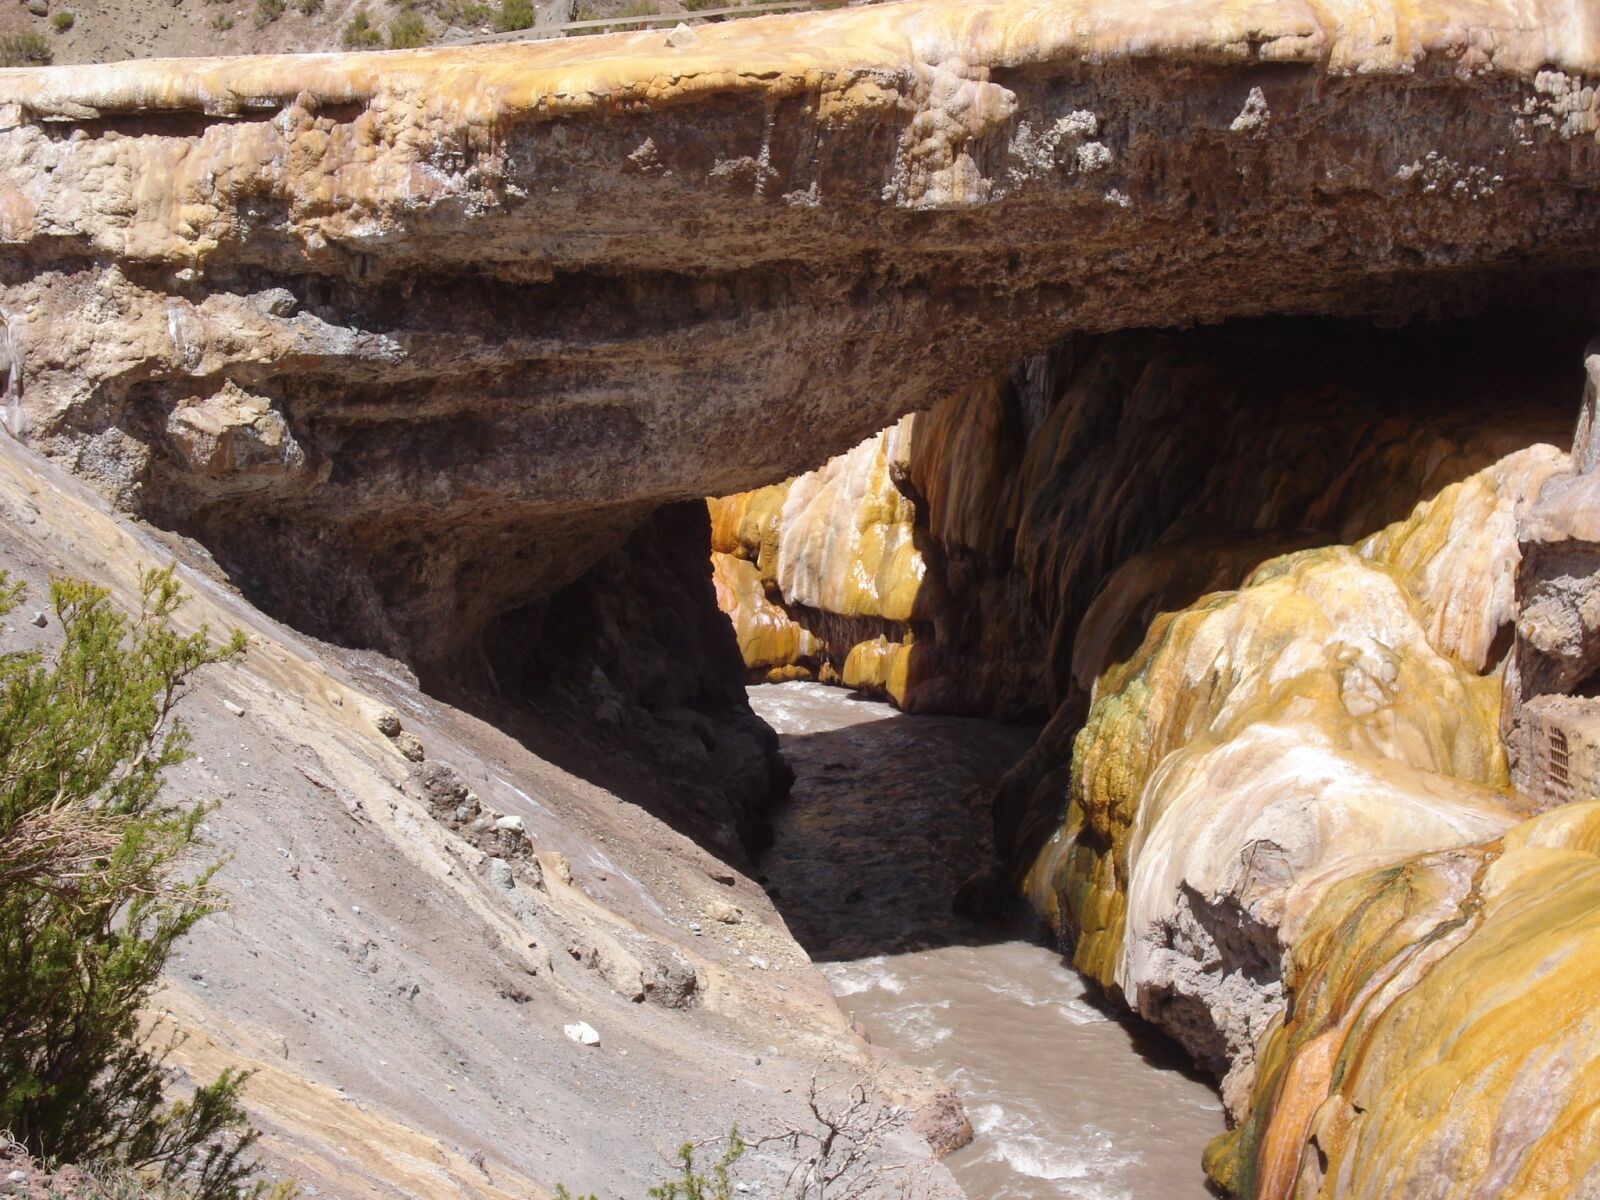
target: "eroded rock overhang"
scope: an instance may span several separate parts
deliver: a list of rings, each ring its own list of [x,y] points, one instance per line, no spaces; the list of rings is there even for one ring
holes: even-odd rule
[[[1128,3],[926,1],[701,27],[692,32],[392,53],[157,62],[0,73],[0,295],[8,427],[98,482],[130,509],[201,538],[254,599],[305,627],[404,654],[426,668],[461,662],[491,618],[571,581],[661,503],[774,482],[1072,330],[1191,324],[1261,313],[1360,314],[1395,320],[1580,295],[1600,257],[1600,165],[1593,80],[1600,72],[1600,11],[1565,3]]]

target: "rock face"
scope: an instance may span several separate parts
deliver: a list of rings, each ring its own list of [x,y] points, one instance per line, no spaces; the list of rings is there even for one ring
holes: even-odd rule
[[[736,696],[740,669],[830,671],[913,706],[1052,717],[1043,739],[995,795],[996,835],[1085,969],[1220,1073],[1244,1132],[1212,1154],[1216,1178],[1259,1196],[1401,1194],[1449,1169],[1462,1194],[1500,1195],[1531,1180],[1581,1184],[1589,1163],[1588,893],[1594,840],[1582,808],[1516,825],[1541,800],[1510,791],[1511,774],[1572,772],[1578,725],[1561,725],[1595,668],[1593,411],[1568,462],[1541,439],[1573,313],[1583,318],[1600,270],[1599,10],[1558,0],[1126,3],[1122,0],[927,1],[607,39],[405,53],[0,72],[0,394],[7,430],[94,483],[124,511],[198,540],[247,597],[306,631],[393,654],[512,730],[516,741],[428,698],[386,662],[336,662],[199,574],[209,613],[256,628],[262,655],[208,737],[225,754],[240,721],[271,717],[253,802],[227,832],[262,889],[196,957],[234,980],[276,966],[279,988],[177,988],[170,1020],[201,1031],[195,1062],[253,1061],[280,1158],[342,1194],[478,1187],[465,1139],[493,1133],[504,1194],[525,1194],[557,1167],[601,1191],[638,1190],[615,1151],[617,1114],[650,1096],[644,1127],[696,1113],[708,1071],[736,1073],[769,1041],[788,1065],[757,1088],[768,1113],[795,1115],[795,1082],[828,1058],[869,1062],[754,884],[709,897],[705,855],[626,803],[635,798],[730,857],[761,840],[761,805],[784,781],[769,738]],[[40,567],[117,571],[147,542],[65,484],[51,484],[82,529],[16,536]],[[41,519],[40,472],[10,445],[0,480],[24,525]],[[709,609],[716,586],[743,610],[743,665]],[[727,942],[695,941],[688,922],[734,905]],[[768,488],[717,508],[713,577],[700,497]],[[396,1045],[422,1046],[401,1089],[379,1072]],[[600,791],[531,757],[544,744],[608,786]],[[732,953],[758,944],[788,982],[754,976]],[[327,964],[357,973],[362,1004],[344,1007]],[[477,1052],[464,1064],[449,1033],[467,1010]],[[1462,335],[1405,324],[1476,316]],[[581,1047],[558,1032],[586,1022],[601,1042]],[[390,943],[407,920],[431,940]]]
[[[1479,0],[1470,6],[1208,2],[1150,10],[1112,0],[922,2],[705,27],[685,46],[659,33],[376,55],[144,63],[8,72],[0,79],[0,317],[11,359],[7,423],[142,515],[199,537],[251,596],[304,628],[404,655],[433,680],[477,669],[479,640],[492,621],[577,579],[663,503],[779,481],[1070,331],[1181,324],[1259,313],[1434,314],[1586,282],[1600,258],[1600,172],[1591,72],[1600,64],[1600,19],[1584,5]]]
[[[1406,514],[1417,500],[1540,438],[1563,443],[1571,434],[1571,371],[1551,369],[1584,335],[1535,333],[1522,323],[1481,322],[1392,333],[1335,325],[1240,322],[1215,331],[1079,337],[1019,364],[1008,376],[963,390],[798,480],[713,502],[713,560],[752,674],[801,671],[884,692],[903,708],[1029,718],[1071,707],[1080,726],[1097,675],[1132,654],[1156,613],[1180,608],[1207,591],[1235,586],[1255,567],[1285,549],[1355,540]],[[1501,564],[1493,605],[1479,611],[1470,653],[1496,660],[1505,653],[1514,584],[1512,567]],[[1418,559],[1484,514],[1474,491],[1393,553]],[[891,665],[877,675],[860,669],[863,661]]]
[[[740,657],[715,606],[711,574],[704,554],[709,528],[703,504],[690,503],[658,509],[624,544],[555,596],[508,614],[495,624],[484,648],[505,688],[498,702],[486,702],[469,693],[466,699],[550,760],[640,805],[726,860],[743,864],[771,838],[767,820],[773,802],[786,794],[793,774],[778,753],[776,735],[752,713],[741,682]]]
[[[1481,903],[1472,872],[1539,807],[1584,796],[1600,762],[1592,702],[1564,694],[1587,677],[1586,606],[1600,565],[1587,549],[1583,431],[1573,456],[1564,453],[1580,376],[1571,332],[1549,341],[1494,326],[1409,331],[1390,342],[1372,332],[1266,324],[1179,335],[1127,334],[1076,340],[993,385],[967,390],[790,485],[712,504],[744,533],[716,546],[761,577],[760,601],[838,661],[859,627],[815,611],[810,574],[830,554],[835,576],[877,580],[873,520],[889,511],[919,554],[900,673],[887,690],[900,704],[996,712],[996,665],[1031,661],[1032,704],[1057,708],[1038,745],[998,788],[994,818],[1020,852],[1049,823],[1025,886],[1085,971],[1216,1072],[1240,1130],[1211,1154],[1213,1176],[1242,1195],[1390,1195],[1398,1180],[1434,1178],[1463,1130],[1542,1163],[1583,1160],[1589,1140],[1560,1132],[1574,1095],[1558,1090],[1521,1124],[1513,1090],[1430,1125],[1433,1150],[1408,1145],[1402,1117],[1393,1135],[1351,1118],[1337,1075],[1288,1076],[1284,1060],[1330,1027],[1319,997],[1331,987],[1357,1007],[1374,972],[1396,970],[1422,925],[1347,949],[1349,889],[1389,887],[1395,871],[1445,873],[1427,917],[1440,930]],[[1404,1087],[1446,1042],[1394,1027],[1376,1044],[1385,1086]],[[1540,758],[1523,774],[1548,780],[1559,726],[1563,793],[1513,790],[1501,726],[1538,731]],[[1427,994],[1490,1006],[1523,968],[1482,958]],[[1552,955],[1584,953],[1560,925],[1581,909],[1531,913],[1529,930]],[[1526,1064],[1589,1052],[1531,1029],[1512,1045]],[[867,490],[835,487],[853,459],[894,464]],[[1302,1147],[1338,1135],[1343,1175]],[[1465,1194],[1502,1196],[1508,1174],[1486,1171]],[[1542,664],[1557,629],[1570,664],[1556,674]],[[1325,1101],[1346,1125],[1294,1124]],[[1423,903],[1383,898],[1384,910],[1415,916]],[[1413,972],[1381,994],[1392,1002],[1421,977]],[[829,507],[791,505],[793,495],[833,496]]]
[[[1543,445],[1518,452],[1421,503],[1411,515],[1352,547],[1304,551],[1264,564],[1240,587],[1155,619],[1133,659],[1104,673],[1073,753],[1067,821],[1034,867],[1032,893],[1072,943],[1074,961],[1224,1076],[1224,1098],[1242,1125],[1212,1148],[1207,1168],[1229,1190],[1261,1198],[1406,1195],[1450,1179],[1452,1195],[1587,1194],[1600,1147],[1584,1120],[1596,1048],[1582,1003],[1600,911],[1593,907],[1592,805],[1578,805],[1518,824],[1538,808],[1591,796],[1593,702],[1558,694],[1582,680],[1584,669],[1551,672],[1549,659],[1583,660],[1585,599],[1594,594],[1600,563],[1572,539],[1587,528],[1572,498],[1588,487],[1583,423],[1572,458]],[[1501,724],[1520,735],[1524,788],[1513,790],[1500,737]]]
[[[1300,932],[1285,976],[1296,998],[1290,1014],[1266,1039],[1249,1119],[1209,1152],[1209,1169],[1235,1192],[1258,1197],[1385,1197],[1441,1187],[1458,1196],[1590,1195],[1600,1183],[1600,1142],[1592,1130],[1597,1054],[1592,996],[1597,983],[1600,895],[1600,805],[1592,801],[1562,808],[1511,829],[1501,839],[1413,858],[1352,877],[1332,887]]]

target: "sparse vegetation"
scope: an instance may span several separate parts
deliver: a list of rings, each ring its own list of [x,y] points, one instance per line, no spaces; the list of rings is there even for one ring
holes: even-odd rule
[[[68,10],[58,10],[51,17],[51,24],[58,33],[64,33],[72,29],[75,23],[75,14]]]
[[[284,13],[286,6],[286,0],[256,0],[255,27],[259,29],[278,20]]]
[[[723,1152],[713,1165],[709,1177],[700,1173],[695,1168],[695,1146],[691,1143],[684,1143],[678,1150],[679,1177],[649,1189],[648,1196],[653,1200],[731,1200],[733,1187],[729,1170],[745,1152],[746,1146],[735,1124],[725,1141]]]
[[[496,29],[501,32],[508,32],[532,27],[535,17],[535,12],[532,0],[500,0],[499,13],[495,22]]]
[[[729,6],[729,0],[681,0],[682,5],[685,10],[691,12],[707,11]]]
[[[41,35],[32,31],[0,38],[0,67],[48,66],[53,61],[53,51]]]
[[[419,14],[408,11],[397,16],[389,23],[388,32],[389,46],[394,49],[410,49],[428,45],[433,40],[425,22]]]
[[[490,24],[497,19],[497,11],[481,0],[447,0],[442,3],[436,3],[433,8],[434,13],[446,27],[459,27],[480,26]]]
[[[194,872],[180,870],[208,808],[165,805],[161,798],[164,773],[187,757],[188,732],[172,711],[196,670],[243,653],[243,634],[214,645],[206,628],[182,637],[171,624],[184,596],[170,569],[144,573],[139,611],[131,619],[113,607],[107,592],[82,582],[55,581],[50,596],[62,640],[55,651],[0,653],[0,1125],[38,1160],[118,1165],[205,1200],[262,1195],[247,1153],[258,1135],[247,1126],[238,1095],[249,1074],[229,1069],[184,1100],[164,1100],[172,1041],[159,1039],[144,1026],[144,1007],[176,942],[221,904],[210,883],[220,861]],[[0,615],[17,607],[23,590],[0,570]]]
[[[810,1122],[746,1140],[736,1124],[727,1135],[702,1144],[684,1143],[676,1154],[678,1176],[648,1189],[649,1200],[733,1200],[736,1191],[748,1190],[733,1183],[733,1167],[751,1148],[783,1147],[791,1166],[777,1194],[778,1200],[865,1200],[869,1197],[893,1195],[908,1200],[927,1195],[927,1173],[883,1166],[875,1157],[885,1138],[908,1123],[910,1113],[898,1105],[884,1105],[876,1075],[868,1075],[848,1084],[823,1085],[813,1077],[807,1096]],[[696,1153],[706,1145],[720,1145],[723,1149],[707,1175],[696,1168]],[[599,1200],[594,1194],[575,1196],[558,1184],[554,1200]]]
[[[225,11],[218,13],[213,19],[212,24],[213,28],[219,31],[225,32],[231,30],[234,26],[234,17],[229,13]]]
[[[316,15],[322,10],[324,0],[297,0],[297,8],[301,14],[308,17]]]
[[[653,0],[629,0],[615,15],[622,18],[654,16],[661,14],[659,4]]]
[[[364,4],[357,9],[342,32],[341,41],[345,48],[355,50],[370,49],[382,45],[382,32],[373,24]]]

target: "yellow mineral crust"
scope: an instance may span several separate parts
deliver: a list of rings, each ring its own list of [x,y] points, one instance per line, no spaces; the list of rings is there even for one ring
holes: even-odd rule
[[[1590,6],[1555,0],[1320,0],[1214,0],[1178,5],[1109,0],[917,0],[822,14],[798,14],[702,26],[687,46],[673,47],[660,30],[588,38],[517,42],[398,52],[123,62],[4,73],[0,101],[25,103],[36,112],[81,115],[81,110],[192,109],[224,113],[286,102],[302,94],[330,104],[364,101],[383,94],[416,94],[440,112],[453,111],[480,121],[526,112],[552,116],[630,102],[658,106],[716,91],[762,89],[778,94],[814,85],[818,76],[959,60],[972,70],[1058,59],[1094,61],[1163,55],[1324,63],[1329,73],[1405,73],[1431,50],[1463,53],[1463,66],[1531,76],[1540,69],[1584,70],[1600,63],[1600,18]],[[869,78],[842,88],[843,106],[884,102]]]
[[[247,119],[212,123],[200,137],[105,137],[90,158],[73,157],[70,170],[39,169],[64,156],[38,128],[10,138],[0,171],[0,241],[72,234],[89,238],[101,253],[177,263],[196,262],[250,231],[252,200],[286,205],[307,252],[317,253],[324,238],[377,238],[397,214],[469,202],[471,164],[492,174],[508,128],[521,122],[658,111],[738,93],[766,96],[769,103],[807,94],[824,125],[848,125],[859,114],[901,109],[920,117],[891,195],[912,206],[981,201],[985,185],[961,146],[1016,119],[1016,97],[989,75],[1043,63],[1104,64],[1152,58],[1224,63],[1296,63],[1342,75],[1407,74],[1431,53],[1447,56],[1462,74],[1495,72],[1532,81],[1543,71],[1551,119],[1576,132],[1594,133],[1593,93],[1566,78],[1600,68],[1600,18],[1593,6],[1557,0],[1460,0],[1454,3],[1357,0],[1215,0],[1179,5],[1104,0],[917,0],[907,3],[700,26],[688,45],[674,48],[662,31],[394,52],[147,61],[0,71],[0,129],[16,130],[23,113],[81,121],[121,114],[196,112]],[[321,111],[356,104],[365,110],[354,121],[328,120]]]
[[[814,671],[803,662],[816,659],[821,647],[816,637],[795,622],[782,608],[769,599],[755,564],[746,559],[729,554],[712,552],[713,580],[719,608],[730,618],[745,666],[752,675],[771,682],[810,678]]]
[[[791,482],[784,504],[780,528],[777,579],[786,601],[850,618],[865,617],[900,623],[911,620],[926,567],[914,544],[914,505],[896,488],[894,473],[904,468],[915,417],[909,418]]]
[[[1418,505],[1412,515],[1358,544],[1360,554],[1398,569],[1423,610],[1430,644],[1475,671],[1494,665],[1491,655],[1497,637],[1507,630],[1516,615],[1514,588],[1518,557],[1514,551],[1516,518],[1534,502],[1548,478],[1571,467],[1569,455],[1541,443],[1508,456],[1493,466],[1443,490],[1435,497]]]
[[[1291,553],[1262,565],[1238,591],[1213,593],[1182,612],[1158,616],[1134,656],[1100,675],[1088,721],[1076,739],[1068,819],[1035,865],[1027,887],[1036,904],[1074,943],[1074,962],[1181,1040],[1222,1075],[1229,1108],[1242,1111],[1252,1083],[1256,1047],[1283,1007],[1277,967],[1286,948],[1300,945],[1309,912],[1343,879],[1414,855],[1482,843],[1511,829],[1522,809],[1510,793],[1498,728],[1499,680],[1488,667],[1497,634],[1512,612],[1511,586],[1517,560],[1515,518],[1568,456],[1538,444],[1509,456],[1418,505],[1412,514],[1354,548],[1332,547]]]
[[[1425,1194],[1442,1198],[1587,1196],[1600,1186],[1600,1018],[1594,1004],[1600,974],[1600,803],[1587,801],[1535,818],[1495,841],[1452,855],[1428,855],[1345,881],[1315,910],[1293,954],[1288,974],[1297,998],[1292,1018],[1272,1035],[1250,1118],[1208,1155],[1213,1175],[1262,1200]]]
[[[845,685],[888,696],[902,704],[907,697],[912,641],[903,627],[913,618],[927,567],[915,545],[915,508],[894,481],[905,472],[916,417],[909,417],[813,471],[779,485],[710,501],[713,561],[719,605],[732,620],[747,669],[763,678],[804,678],[825,655],[824,675],[840,674]],[[827,638],[807,627],[808,620],[826,628]]]

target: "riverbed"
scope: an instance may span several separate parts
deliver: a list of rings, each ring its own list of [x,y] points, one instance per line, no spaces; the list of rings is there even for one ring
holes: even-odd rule
[[[1190,1071],[1166,1041],[1103,1005],[1090,987],[1029,929],[996,931],[953,915],[949,900],[956,886],[985,859],[987,819],[974,795],[1028,747],[1034,731],[976,719],[914,716],[821,684],[791,683],[750,688],[751,704],[778,732],[797,779],[790,804],[778,816],[775,842],[762,864],[768,886],[795,935],[823,969],[840,1000],[874,1042],[946,1078],[957,1089],[975,1130],[974,1142],[945,1161],[973,1200],[1197,1200],[1208,1195],[1200,1167],[1202,1147],[1224,1127],[1218,1093]]]

